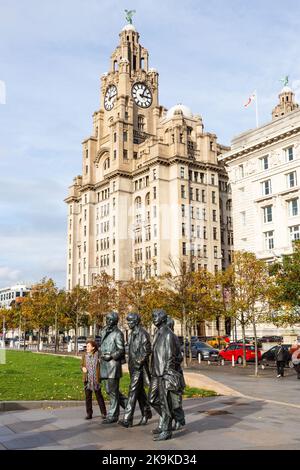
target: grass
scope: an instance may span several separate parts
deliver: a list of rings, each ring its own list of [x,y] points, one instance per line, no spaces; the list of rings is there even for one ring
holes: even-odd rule
[[[12,351],[8,350],[6,353],[6,364],[0,365],[0,401],[31,400],[83,400],[84,396],[82,378],[82,374],[80,368],[80,361],[72,357],[55,356],[44,354],[36,354],[32,352]],[[185,398],[205,397],[218,395],[214,392],[195,388],[186,387],[184,395]],[[129,384],[129,375],[125,373],[120,382],[120,388],[122,392],[127,393]],[[102,387],[105,399],[107,398],[104,387]]]

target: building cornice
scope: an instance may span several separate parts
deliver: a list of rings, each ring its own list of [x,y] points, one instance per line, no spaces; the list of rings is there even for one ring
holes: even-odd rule
[[[247,147],[238,148],[236,151],[232,151],[219,157],[220,161],[227,163],[231,161],[236,158],[241,157],[267,147],[279,141],[282,141],[287,138],[291,136],[296,135],[300,133],[300,125],[291,129],[289,129],[284,132],[281,132],[275,135],[258,142]]]

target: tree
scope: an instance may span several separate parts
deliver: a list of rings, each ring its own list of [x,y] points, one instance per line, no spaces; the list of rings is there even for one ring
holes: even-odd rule
[[[195,300],[193,296],[192,288],[194,281],[193,273],[190,268],[183,259],[179,259],[176,261],[170,257],[168,263],[171,270],[164,276],[167,283],[166,292],[166,298],[168,307],[167,309],[169,314],[180,321],[182,327],[182,331],[184,351],[184,360],[183,358],[184,367],[187,367],[186,345],[187,346],[186,339],[189,334],[189,328],[190,324],[189,317],[190,312],[195,311]]]
[[[240,324],[242,329],[243,343],[243,365],[246,366],[245,333],[246,326],[251,324],[253,328],[253,332],[255,340],[255,375],[258,375],[258,359],[257,336],[257,323],[264,321],[270,321],[270,312],[269,303],[274,291],[273,279],[269,275],[268,267],[264,261],[257,259],[254,253],[237,251],[234,254],[233,262],[223,275],[222,285],[230,292],[230,298],[229,307],[226,312],[236,319]]]
[[[131,279],[130,281],[123,282],[120,287],[120,291],[119,303],[122,304],[123,311],[134,311],[140,314],[144,326],[149,329],[151,327],[152,319],[152,311],[156,308],[163,308],[166,302],[165,291],[162,282],[162,278],[158,277],[153,277],[146,280]]]
[[[115,282],[112,277],[108,275],[105,271],[102,271],[100,275],[95,278],[95,285],[91,289],[89,297],[88,307],[88,311],[91,319],[94,325],[94,334],[95,336],[98,329],[99,331],[99,327],[103,327],[105,314],[110,311],[115,309],[117,302],[117,295],[118,291],[117,286]]]
[[[38,330],[38,349],[39,351],[41,332],[46,328],[52,325],[55,313],[55,300],[57,289],[53,280],[51,279],[44,278],[38,283],[33,285],[29,296],[25,298],[22,307],[22,315],[26,322],[34,329]]]
[[[66,299],[66,324],[69,328],[73,328],[75,332],[75,347],[76,355],[78,352],[78,344],[77,340],[78,336],[78,330],[79,326],[86,325],[88,324],[88,317],[87,313],[89,298],[89,294],[88,290],[84,288],[77,285],[71,291],[67,292]]]
[[[291,326],[300,323],[300,241],[298,240],[293,243],[293,253],[289,255],[283,255],[281,260],[270,266],[270,275],[272,275],[275,283],[276,288],[270,301],[270,304],[273,311],[273,323],[277,326]]]

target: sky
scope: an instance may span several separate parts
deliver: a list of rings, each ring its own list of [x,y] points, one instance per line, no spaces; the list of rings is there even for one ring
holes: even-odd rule
[[[140,43],[149,50],[150,66],[158,69],[160,103],[167,108],[180,102],[190,107],[193,113],[202,115],[206,131],[216,133],[220,143],[228,145],[233,137],[255,126],[255,107],[244,108],[244,104],[253,91],[257,89],[260,124],[268,122],[282,86],[280,79],[286,75],[290,75],[290,82],[300,103],[300,0],[180,0],[28,0],[0,0],[0,288],[19,282],[38,282],[43,276],[52,277],[60,288],[66,285],[66,260],[67,207],[63,201],[74,176],[81,174],[81,141],[92,133],[92,113],[100,107],[100,76],[109,69],[109,57],[118,44],[120,30],[126,24],[124,9],[136,9],[134,24],[140,34]]]

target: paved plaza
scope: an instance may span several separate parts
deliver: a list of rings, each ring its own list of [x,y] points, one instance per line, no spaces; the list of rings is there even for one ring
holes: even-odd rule
[[[240,397],[220,397],[185,400],[184,407],[186,412],[187,424],[185,429],[174,434],[174,439],[163,442],[152,442],[151,429],[157,426],[157,416],[151,420],[150,424],[143,427],[135,426],[127,430],[116,424],[110,425],[102,425],[100,417],[96,415],[91,421],[84,421],[85,410],[83,406],[67,408],[6,412],[0,413],[0,449],[76,449],[121,450],[144,449],[148,450],[207,449],[300,449],[299,425],[300,421],[300,408]]]

